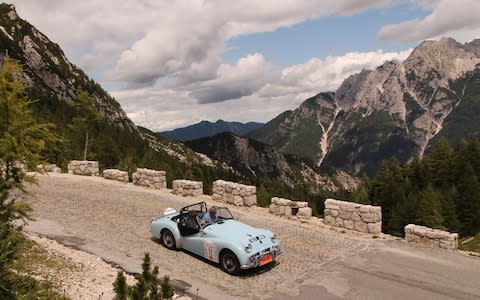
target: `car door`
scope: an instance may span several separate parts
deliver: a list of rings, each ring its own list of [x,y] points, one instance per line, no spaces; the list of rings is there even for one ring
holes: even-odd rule
[[[217,262],[218,257],[218,253],[216,244],[212,241],[213,235],[212,230],[207,226],[198,233],[187,237],[184,237],[183,242],[183,248],[186,250],[203,257],[209,260]]]

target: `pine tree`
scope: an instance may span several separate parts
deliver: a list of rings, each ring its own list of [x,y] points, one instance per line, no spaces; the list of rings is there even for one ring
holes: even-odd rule
[[[380,169],[376,177],[372,180],[371,185],[372,204],[382,206],[382,223],[384,231],[397,235],[401,235],[403,232],[402,222],[401,222],[407,200],[407,184],[404,175],[404,168],[396,158],[394,158],[388,162],[382,162]]]
[[[257,205],[262,207],[266,207],[269,205],[270,205],[271,200],[271,196],[270,195],[263,184],[260,184],[260,185],[257,190]]]
[[[432,184],[437,187],[441,187],[448,188],[452,183],[452,171],[454,156],[454,151],[446,139],[442,139],[437,143],[436,143],[428,157],[425,158],[425,162],[429,169],[430,174],[432,174]]]
[[[119,271],[117,274],[116,280],[113,284],[115,295],[114,300],[127,300],[128,294],[129,288],[128,290],[128,285],[126,281],[126,278],[123,272]]]
[[[74,107],[76,114],[72,120],[68,127],[74,131],[80,132],[84,136],[83,141],[82,154],[81,156],[83,160],[87,160],[88,148],[91,143],[92,135],[94,128],[98,123],[100,121],[101,117],[99,113],[95,107],[93,98],[84,90],[77,91],[77,96]]]
[[[462,233],[467,234],[474,234],[480,230],[480,183],[471,164],[466,162],[461,170],[462,176],[458,178],[456,186],[457,194],[457,205],[458,217],[462,227]]]
[[[175,291],[175,287],[170,283],[170,279],[169,277],[165,275],[160,285],[161,287],[162,294],[164,299],[172,299],[172,298],[174,295]]]
[[[17,257],[18,249],[21,240],[18,220],[28,218],[31,210],[27,204],[19,201],[20,196],[26,192],[24,182],[34,182],[34,178],[26,175],[26,166],[34,166],[41,161],[42,153],[49,144],[57,142],[60,138],[51,132],[53,126],[49,124],[37,124],[34,120],[30,107],[30,102],[25,96],[24,92],[26,85],[26,81],[22,74],[22,70],[20,64],[7,56],[4,56],[0,70],[0,127],[0,299],[10,299],[21,288],[15,285],[18,277],[12,269],[12,265]]]
[[[441,199],[441,194],[436,191],[429,185],[427,188],[418,194],[417,208],[415,222],[416,224],[423,225],[432,228],[446,229],[443,226],[443,221]]]
[[[151,271],[151,261],[149,253],[145,253],[142,265],[142,273],[137,278],[137,283],[133,286],[128,286],[125,278],[122,272],[118,272],[117,278],[113,284],[116,300],[142,300],[146,299],[151,300],[172,299],[176,288],[171,284],[168,276],[165,276],[159,285],[158,276],[159,270],[157,265]]]

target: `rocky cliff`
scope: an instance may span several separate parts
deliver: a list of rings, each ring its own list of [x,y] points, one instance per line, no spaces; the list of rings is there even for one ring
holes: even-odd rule
[[[153,150],[160,154],[161,159],[168,160],[177,169],[185,168],[184,164],[189,165],[198,164],[214,168],[220,165],[204,155],[198,155],[182,144],[169,141],[159,137],[149,130],[137,127],[127,116],[117,101],[113,98],[97,83],[88,77],[83,71],[68,60],[61,48],[33,26],[18,16],[13,5],[0,4],[0,58],[6,54],[22,63],[24,76],[30,85],[27,89],[28,97],[31,99],[36,118],[43,122],[53,122],[60,130],[66,127],[75,114],[73,106],[78,88],[86,91],[94,98],[96,108],[112,128],[98,128],[94,139],[96,143],[91,146],[96,153],[96,158],[103,165],[107,167],[113,167],[121,161],[141,162],[146,151]],[[66,153],[62,159],[71,159],[71,153]],[[161,163],[157,158],[153,156],[149,159]],[[179,168],[173,161],[183,165]],[[132,158],[129,152],[134,153],[136,157]],[[73,138],[65,135],[66,140]],[[145,146],[144,142],[148,143],[148,150]],[[58,159],[58,155],[54,155],[54,159]]]
[[[405,161],[416,155],[422,156],[434,140],[440,136],[446,137],[453,143],[459,138],[480,133],[480,123],[477,127],[476,117],[468,114],[465,107],[480,110],[475,98],[480,94],[477,88],[479,77],[478,66],[480,62],[480,40],[475,40],[469,43],[461,44],[452,39],[442,39],[438,41],[426,41],[421,43],[404,62],[389,61],[374,70],[365,70],[346,79],[335,93],[323,93],[307,100],[298,109],[283,114],[266,124],[264,128],[250,134],[249,136],[272,145],[284,152],[299,155],[313,160],[323,168],[339,168],[358,175],[365,172],[371,175],[375,173],[382,159],[388,159],[393,156]],[[459,118],[469,124],[468,132],[458,126]],[[452,130],[452,126],[456,126],[457,130]]]
[[[195,151],[202,153],[218,161],[223,162],[247,176],[257,176],[280,180],[292,187],[304,183],[311,184],[313,191],[326,190],[335,191],[340,187],[345,189],[352,190],[358,185],[357,181],[346,174],[341,172],[336,173],[334,177],[329,177],[320,175],[317,169],[309,162],[299,157],[291,155],[284,155],[271,146],[248,138],[238,136],[229,132],[224,132],[212,137],[204,138],[187,142],[185,144]]]
[[[68,60],[59,46],[50,40],[33,26],[18,16],[13,5],[0,4],[0,53],[9,55],[23,64],[25,76],[30,83],[29,93],[33,100],[39,100],[51,106],[62,104],[71,105],[76,97],[76,90],[80,88],[89,92],[95,100],[95,104],[101,115],[113,125],[122,127],[132,131],[137,131],[136,127],[121,108],[120,104],[82,71]]]

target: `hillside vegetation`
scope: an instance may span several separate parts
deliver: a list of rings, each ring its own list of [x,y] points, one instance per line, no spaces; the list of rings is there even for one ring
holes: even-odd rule
[[[377,174],[371,179],[365,178],[357,191],[351,194],[349,199],[358,202],[382,206],[383,228],[384,232],[402,236],[404,226],[411,223],[454,232],[458,232],[463,236],[474,235],[480,231],[480,141],[475,137],[468,141],[463,140],[453,149],[445,139],[440,140],[433,148],[430,153],[422,159],[415,159],[408,163],[402,163],[395,158],[383,162]]]

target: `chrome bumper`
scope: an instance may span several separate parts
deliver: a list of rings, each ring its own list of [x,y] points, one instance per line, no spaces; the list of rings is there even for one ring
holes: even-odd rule
[[[259,266],[261,260],[265,257],[270,255],[274,259],[271,261],[275,261],[275,259],[278,255],[282,254],[282,250],[280,246],[275,245],[269,248],[263,250],[250,256],[249,259],[249,263],[242,265],[241,264],[241,269],[247,269],[257,267]]]

